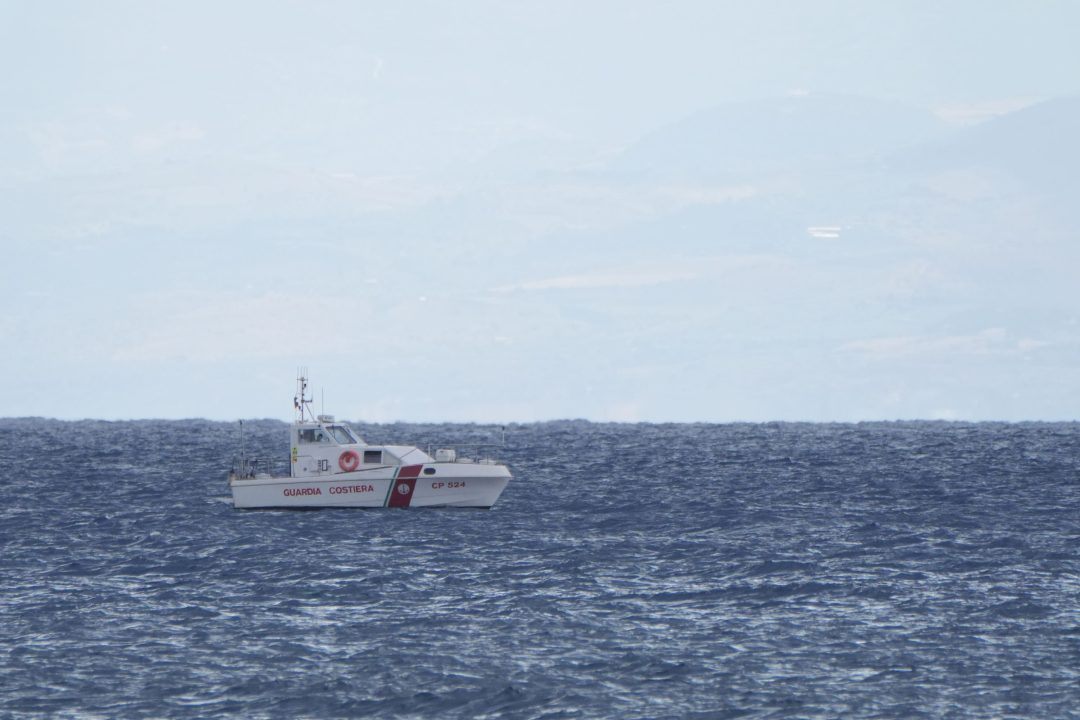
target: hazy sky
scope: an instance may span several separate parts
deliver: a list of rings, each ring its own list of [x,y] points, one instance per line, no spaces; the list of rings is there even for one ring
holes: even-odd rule
[[[1080,90],[1080,2],[419,2],[0,2],[0,244],[5,292],[0,416],[289,418],[295,368],[306,365],[329,410],[349,419],[505,421],[576,417],[659,421],[1076,418],[1080,405],[1077,186],[1060,183],[1062,160],[1078,154],[1071,98]]]

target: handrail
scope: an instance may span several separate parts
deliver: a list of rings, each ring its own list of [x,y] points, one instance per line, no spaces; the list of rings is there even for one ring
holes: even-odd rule
[[[260,474],[287,476],[291,475],[289,458],[283,460],[276,457],[257,457],[244,460],[239,456],[233,459],[232,474],[241,479],[253,478]]]
[[[487,461],[501,462],[495,456],[492,452],[492,449],[501,449],[505,445],[493,443],[479,443],[475,444],[467,444],[459,445],[453,448],[456,452],[457,459],[455,462],[463,460],[470,460],[474,462]],[[427,445],[426,450],[427,454],[433,458],[436,456],[432,450],[433,445]]]

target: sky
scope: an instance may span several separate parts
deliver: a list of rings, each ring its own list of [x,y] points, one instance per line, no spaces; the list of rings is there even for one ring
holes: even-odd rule
[[[1072,2],[764,1],[603,2],[20,2],[0,0],[0,263],[7,301],[0,320],[1,415],[78,419],[291,417],[296,368],[308,367],[317,407],[355,421],[507,422],[573,418],[623,422],[836,421],[912,419],[1071,420],[1080,414],[1080,185],[1076,181],[1080,4]]]

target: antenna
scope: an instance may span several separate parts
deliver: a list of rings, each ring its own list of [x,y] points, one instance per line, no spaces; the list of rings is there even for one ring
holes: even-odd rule
[[[307,367],[298,368],[297,387],[297,392],[294,398],[294,408],[297,414],[297,422],[304,422],[306,418],[312,421],[315,419],[310,406],[311,399],[307,394]]]
[[[247,465],[244,441],[243,419],[239,421],[240,431],[240,477],[247,477]]]

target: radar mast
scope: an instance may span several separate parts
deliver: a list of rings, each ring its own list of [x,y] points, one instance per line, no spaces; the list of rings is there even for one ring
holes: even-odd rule
[[[297,391],[294,397],[294,409],[297,414],[297,422],[313,422],[315,418],[311,408],[312,399],[307,393],[308,388],[307,379],[307,368],[298,368],[297,385]]]

